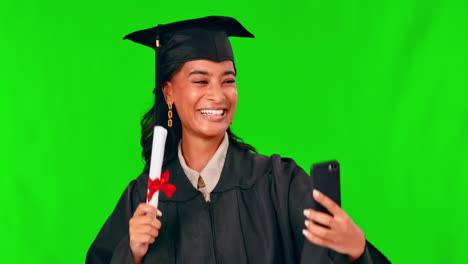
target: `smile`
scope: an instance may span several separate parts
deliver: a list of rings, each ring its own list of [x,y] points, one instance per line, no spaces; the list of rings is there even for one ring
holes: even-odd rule
[[[214,110],[208,109],[199,110],[201,111],[199,112],[203,115],[213,115],[211,116],[218,115],[223,115],[225,111],[226,110]]]

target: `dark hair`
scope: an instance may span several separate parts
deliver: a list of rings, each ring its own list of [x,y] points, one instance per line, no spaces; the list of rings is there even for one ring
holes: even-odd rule
[[[182,135],[182,125],[175,106],[173,106],[173,118],[172,116],[173,124],[171,128],[167,127],[167,104],[163,107],[159,107],[165,113],[155,113],[156,110],[155,103],[147,113],[143,117],[140,123],[141,125],[142,133],[140,143],[143,149],[142,154],[145,162],[145,166],[143,172],[145,173],[149,172],[152,147],[153,133],[153,129],[155,125],[155,115],[157,114],[161,117],[162,123],[161,125],[167,129],[168,133],[165,148],[165,152],[163,166],[173,159],[177,157],[177,147]],[[182,67],[183,63],[179,64],[166,65],[161,71],[161,84],[171,80],[174,74],[178,72]],[[231,142],[243,148],[253,152],[257,152],[253,146],[246,143],[238,136],[233,133],[230,127],[226,131]],[[158,102],[163,102],[166,100],[158,100]]]

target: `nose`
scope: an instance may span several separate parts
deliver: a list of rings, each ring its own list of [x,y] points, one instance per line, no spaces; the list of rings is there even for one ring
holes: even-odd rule
[[[222,102],[224,99],[225,98],[224,91],[221,84],[212,82],[208,89],[207,94],[207,99],[214,102],[219,103],[217,102]]]

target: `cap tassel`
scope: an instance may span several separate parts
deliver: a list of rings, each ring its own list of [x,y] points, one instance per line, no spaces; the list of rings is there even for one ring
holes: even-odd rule
[[[155,92],[154,90],[155,98],[155,114],[154,112],[155,125],[161,125],[163,120],[159,120],[158,115],[159,111],[160,111],[162,106],[161,105],[157,103],[158,96],[162,96],[162,91],[160,85],[160,61],[159,57],[160,39],[159,29],[160,25],[159,24],[156,28],[155,45],[155,58],[156,62],[155,63],[156,67],[155,72],[156,77],[155,78]]]

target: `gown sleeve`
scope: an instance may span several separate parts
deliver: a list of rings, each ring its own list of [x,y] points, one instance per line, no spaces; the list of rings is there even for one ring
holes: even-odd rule
[[[106,264],[110,263],[115,264],[129,264],[133,263],[132,255],[129,244],[129,237],[128,233],[129,227],[129,221],[140,201],[136,180],[133,180],[127,187],[121,196],[114,210],[101,229],[96,238],[87,252],[86,261],[87,264]]]
[[[346,256],[327,248],[316,245],[308,241],[302,234],[302,230],[304,226],[305,217],[302,211],[307,208],[317,209],[317,205],[312,197],[313,183],[312,178],[307,175],[303,169],[296,165],[293,160],[281,157],[277,155],[272,155],[273,179],[273,190],[272,197],[274,197],[282,235],[283,239],[286,238],[293,247],[289,249],[296,256],[295,263],[335,263],[339,264],[349,263]],[[376,249],[373,245],[366,241],[366,247],[362,256],[353,263],[358,264],[383,264],[390,263],[386,257]]]

